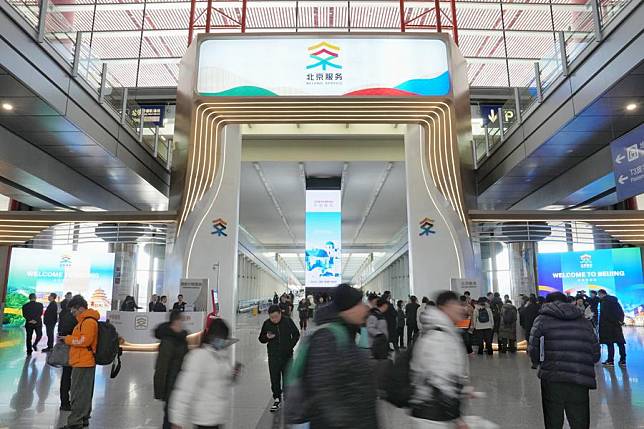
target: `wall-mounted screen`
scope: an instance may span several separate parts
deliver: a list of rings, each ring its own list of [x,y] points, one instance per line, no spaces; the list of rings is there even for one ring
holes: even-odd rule
[[[52,292],[56,293],[59,299],[63,299],[66,292],[83,295],[90,307],[96,309],[104,317],[111,307],[114,265],[114,254],[87,250],[77,252],[53,249],[12,248],[8,280],[5,313],[5,322],[15,326],[24,324],[24,320],[21,315],[21,306],[27,302],[30,293],[36,293],[38,301],[46,307],[48,295]]]
[[[333,287],[341,282],[341,190],[307,190],[306,195],[306,207],[305,226],[306,240],[305,263],[306,267],[305,280],[307,287]]]
[[[574,295],[581,289],[588,293],[592,290],[605,289],[609,294],[617,296],[624,309],[627,324],[636,324],[644,326],[644,284],[640,248],[620,248],[618,249],[606,249],[583,252],[549,253],[542,253],[538,255],[538,274],[539,294],[544,296],[549,293],[557,291]]]

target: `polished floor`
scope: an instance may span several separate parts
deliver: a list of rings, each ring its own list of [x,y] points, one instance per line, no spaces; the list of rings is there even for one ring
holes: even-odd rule
[[[59,412],[58,391],[60,370],[46,366],[43,353],[35,352],[31,358],[25,358],[23,329],[0,330],[0,428],[55,428],[64,424],[67,413]],[[542,428],[539,382],[524,352],[513,355],[475,356],[470,359],[473,384],[477,390],[486,392],[486,398],[473,400],[468,404],[467,414],[480,416],[497,424],[499,428],[517,429]],[[109,379],[109,368],[99,367],[97,372],[91,428],[104,429],[142,428],[161,428],[162,404],[153,399],[152,377],[155,355],[131,352],[124,355],[122,373],[114,380]],[[592,428],[617,429],[644,428],[644,329],[630,328],[626,330],[628,344],[628,369],[597,367],[598,390],[591,392]],[[265,347],[256,341],[261,319],[243,315],[238,318],[237,336],[240,340],[237,349],[237,359],[244,364],[243,378],[235,389],[229,428],[240,429],[282,429],[281,413],[270,414],[267,410],[271,400]],[[405,429],[410,427],[409,419],[404,412],[381,402],[379,409],[383,429]]]

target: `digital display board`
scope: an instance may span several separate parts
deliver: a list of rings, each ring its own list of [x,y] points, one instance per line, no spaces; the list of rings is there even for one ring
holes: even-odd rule
[[[77,252],[54,249],[42,249],[12,248],[8,280],[5,313],[5,321],[10,325],[18,326],[24,323],[21,313],[22,305],[26,303],[30,293],[36,293],[38,301],[46,307],[48,302],[47,297],[52,292],[56,293],[60,299],[64,299],[64,293],[80,294],[86,299],[90,307],[98,311],[103,319],[111,307],[114,266],[114,254],[110,253],[85,250],[81,252]]]
[[[199,47],[197,92],[203,96],[447,96],[450,91],[450,79],[448,63],[447,47],[444,41],[433,38],[409,37],[348,36],[330,35],[322,37],[272,37],[264,35],[257,37],[246,35],[242,38],[217,38],[203,41]]]
[[[306,211],[305,224],[306,240],[305,263],[306,267],[305,282],[307,287],[333,287],[338,285],[341,281],[341,190],[306,190]]]
[[[616,295],[624,309],[626,317],[626,323],[644,325],[644,284],[640,248],[621,248],[617,249],[604,249],[592,251],[556,253],[538,253],[538,274],[539,294],[543,296],[558,291],[574,296],[580,289],[588,293],[592,290],[605,289],[609,295]]]

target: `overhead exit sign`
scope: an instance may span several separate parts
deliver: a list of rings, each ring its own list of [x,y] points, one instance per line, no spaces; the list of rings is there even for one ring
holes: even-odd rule
[[[623,200],[644,193],[644,124],[641,125],[618,139],[611,143],[611,153],[618,200]]]

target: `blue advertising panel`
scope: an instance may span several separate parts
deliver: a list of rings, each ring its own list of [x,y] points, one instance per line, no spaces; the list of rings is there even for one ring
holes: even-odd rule
[[[611,150],[614,175],[617,193],[617,197],[619,201],[644,193],[644,124],[642,124],[633,130],[617,139],[611,143]]]
[[[66,292],[83,295],[90,307],[96,309],[104,319],[107,311],[111,310],[111,306],[114,265],[114,254],[110,253],[90,251],[77,252],[53,249],[43,249],[15,248],[12,251],[8,278],[5,314],[5,320],[9,325],[18,326],[24,323],[20,307],[28,301],[29,294],[35,293],[39,302],[46,306],[48,295],[53,292],[61,299]]]
[[[306,210],[305,225],[306,241],[305,262],[306,268],[305,279],[306,287],[333,287],[341,282],[341,192],[337,190],[307,190],[306,195]]]
[[[539,294],[543,296],[558,291],[575,296],[577,291],[582,290],[586,291],[604,289],[610,294],[617,296],[624,309],[628,323],[633,324],[644,316],[644,284],[640,248],[620,248],[618,249],[606,249],[584,252],[548,253],[539,253],[538,258],[538,274]],[[642,324],[643,320],[637,323]]]

